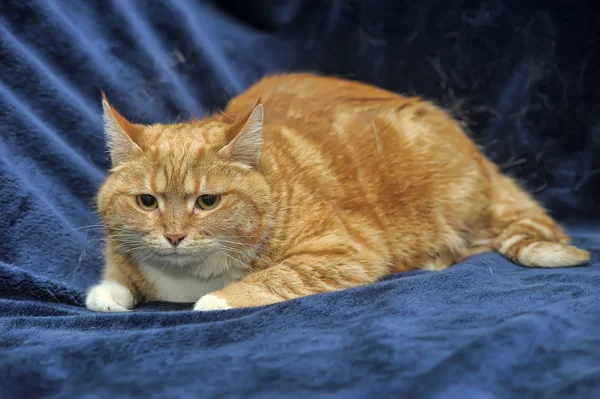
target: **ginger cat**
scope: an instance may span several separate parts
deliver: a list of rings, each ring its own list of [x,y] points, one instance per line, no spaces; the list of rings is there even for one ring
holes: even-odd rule
[[[98,207],[106,229],[106,260],[103,281],[90,289],[85,303],[90,310],[113,312],[131,310],[141,301],[195,302],[194,309],[201,311],[266,305],[311,294],[339,290],[375,282],[388,274],[415,269],[442,270],[474,254],[493,250],[524,266],[551,267],[580,265],[589,261],[589,252],[568,245],[569,239],[538,203],[487,159],[464,133],[459,124],[439,108],[418,98],[409,98],[364,84],[307,74],[290,74],[265,78],[229,103],[224,112],[197,122],[146,126],[129,123],[103,99],[106,130],[113,166],[98,196]]]

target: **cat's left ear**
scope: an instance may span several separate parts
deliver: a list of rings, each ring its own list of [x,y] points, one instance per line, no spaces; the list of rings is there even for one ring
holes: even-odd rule
[[[260,156],[260,149],[262,142],[262,132],[264,115],[263,106],[260,102],[254,108],[248,117],[237,135],[224,147],[219,152],[220,155],[227,158],[250,167],[257,167]]]

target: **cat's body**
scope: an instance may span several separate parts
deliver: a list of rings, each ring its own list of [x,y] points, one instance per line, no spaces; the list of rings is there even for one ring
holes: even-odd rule
[[[590,254],[568,245],[568,239],[543,209],[511,180],[500,174],[497,167],[483,156],[452,117],[430,103],[358,83],[304,74],[267,77],[231,102],[222,114],[187,124],[145,127],[128,123],[104,102],[114,168],[99,194],[99,208],[107,229],[105,282],[91,289],[86,303],[90,309],[108,311],[131,309],[139,300],[198,301],[194,309],[205,310],[264,305],[301,296],[372,283],[388,274],[419,268],[442,270],[473,254],[494,250],[523,265],[552,267],[583,264]],[[197,206],[196,197],[215,194],[221,199],[216,206]],[[142,193],[156,197],[156,209],[139,203]]]

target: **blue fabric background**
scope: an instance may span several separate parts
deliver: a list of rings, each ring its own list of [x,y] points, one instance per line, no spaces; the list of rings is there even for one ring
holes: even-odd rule
[[[553,2],[538,0],[379,1],[141,1],[11,0],[0,4],[0,397],[264,397],[433,397],[437,398],[600,397],[600,155],[600,2],[588,1]],[[316,71],[368,82],[394,91],[421,95],[446,107],[465,122],[474,138],[507,172],[520,178],[571,230],[580,246],[594,251],[592,267],[549,270],[519,268],[495,254],[480,255],[441,273],[421,271],[394,276],[371,286],[296,300],[264,308],[194,314],[188,305],[149,304],[129,314],[96,314],[82,307],[85,289],[98,279],[102,261],[93,197],[108,168],[101,123],[100,88],[123,114],[138,123],[165,122],[201,116],[223,107],[229,99],[267,73],[293,70]]]

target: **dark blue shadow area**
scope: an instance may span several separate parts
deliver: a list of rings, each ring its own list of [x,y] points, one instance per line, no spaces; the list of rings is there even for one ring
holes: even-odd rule
[[[118,0],[106,1],[50,0],[33,2],[5,1],[0,5],[0,379],[0,398],[65,397],[368,397],[445,398],[600,397],[600,61],[600,1],[559,2],[514,0],[458,1],[284,1]],[[422,271],[396,275],[372,285],[333,294],[319,295],[263,308],[204,313],[190,312],[191,305],[147,304],[128,314],[96,314],[81,307],[85,289],[100,278],[102,244],[92,199],[108,168],[101,123],[100,89],[104,89],[116,108],[137,123],[167,122],[202,116],[223,108],[226,102],[265,74],[298,70],[325,73],[371,83],[397,92],[420,95],[449,109],[468,129],[487,154],[524,183],[574,234],[577,243],[595,253],[590,267],[549,270],[520,268],[491,253],[474,257],[440,274]]]

